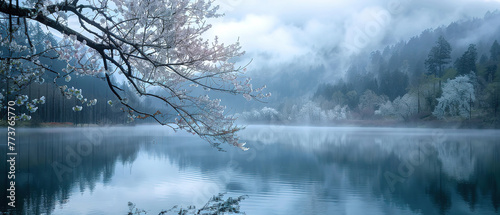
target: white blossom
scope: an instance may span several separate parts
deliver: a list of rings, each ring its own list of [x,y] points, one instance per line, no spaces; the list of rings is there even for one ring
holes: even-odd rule
[[[271,95],[263,93],[261,88],[255,88],[250,82],[250,78],[242,77],[247,68],[235,66],[234,59],[243,55],[239,42],[228,44],[221,43],[218,38],[207,39],[206,34],[212,26],[206,20],[222,16],[213,1],[169,0],[155,0],[145,1],[129,0],[75,1],[27,0],[23,10],[32,11],[30,22],[40,22],[37,20],[50,20],[55,25],[63,26],[75,31],[59,30],[63,38],[55,43],[47,39],[43,41],[44,50],[36,50],[23,44],[2,37],[0,42],[5,43],[9,52],[14,54],[9,64],[0,62],[0,70],[25,70],[8,80],[19,84],[17,89],[15,85],[8,91],[18,93],[34,79],[43,84],[44,69],[53,67],[42,64],[38,58],[56,59],[67,64],[58,77],[70,83],[73,74],[78,76],[85,75],[103,78],[114,90],[120,84],[117,80],[126,80],[136,94],[161,101],[175,112],[167,114],[148,113],[149,116],[166,125],[179,122],[174,129],[184,129],[199,135],[216,146],[221,141],[244,149],[244,144],[238,142],[237,131],[241,129],[234,125],[234,117],[224,114],[225,107],[220,104],[220,100],[196,95],[188,87],[191,83],[208,91],[215,91],[241,95],[248,100],[264,98]],[[75,97],[83,104],[96,105],[94,101],[85,98],[81,90],[64,85],[59,88],[67,99]],[[68,24],[68,16],[74,17],[86,24],[85,28]],[[26,40],[24,29],[32,29],[20,26],[12,35]],[[137,114],[131,104],[124,99],[120,104],[133,114]],[[147,87],[161,87],[166,94],[158,94]],[[117,98],[130,97],[119,90]],[[183,120],[174,121],[171,116],[175,113]],[[17,99],[16,104],[21,105],[25,104],[27,100]],[[20,66],[30,64],[27,69]],[[20,9],[14,8],[13,13]],[[80,108],[72,107],[75,111]],[[68,10],[75,7],[79,9]],[[112,105],[111,99],[108,104]]]
[[[76,106],[71,109],[76,112],[83,110],[82,109],[84,108],[81,106]]]
[[[455,116],[468,117],[470,113],[470,102],[475,102],[475,95],[474,88],[468,75],[463,75],[448,81],[443,85],[442,90],[442,96],[436,100],[438,100],[438,104],[433,112],[433,115],[441,119],[447,116]]]

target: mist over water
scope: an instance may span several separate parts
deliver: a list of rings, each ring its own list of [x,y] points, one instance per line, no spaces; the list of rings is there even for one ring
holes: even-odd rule
[[[250,126],[240,133],[250,150],[244,152],[236,148],[226,147],[227,152],[219,152],[196,137],[188,134],[175,133],[158,126],[140,126],[134,127],[44,129],[20,129],[17,183],[18,208],[24,209],[17,214],[124,214],[128,211],[127,202],[131,202],[153,214],[176,205],[182,206],[195,205],[200,207],[213,195],[224,192],[233,197],[244,195],[250,196],[241,203],[241,210],[249,214],[384,214],[497,214],[500,206],[500,168],[497,154],[500,150],[499,133],[493,130],[413,129],[393,128],[353,128],[258,126]],[[54,163],[66,166],[66,172],[54,171]],[[6,172],[7,164],[1,164],[1,172]],[[67,160],[68,155],[74,152],[76,157]],[[6,153],[6,148],[2,147],[0,153]]]

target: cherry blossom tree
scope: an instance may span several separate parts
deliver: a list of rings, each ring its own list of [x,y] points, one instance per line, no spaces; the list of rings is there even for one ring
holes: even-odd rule
[[[247,112],[240,113],[238,118],[242,119],[247,122],[273,122],[280,121],[282,120],[282,116],[276,109],[269,107],[264,107],[260,110],[254,110]]]
[[[0,57],[2,75],[8,88],[7,96],[16,96],[20,90],[41,78],[45,72],[55,73],[57,79],[61,78],[70,81],[72,75],[88,75],[103,79],[116,98],[124,107],[124,111],[134,118],[150,118],[175,130],[182,129],[198,135],[217,148],[223,142],[245,149],[244,144],[239,142],[236,132],[242,128],[234,124],[235,118],[224,113],[225,107],[220,105],[220,100],[208,97],[209,90],[244,96],[247,100],[263,98],[270,95],[262,93],[263,88],[253,89],[249,79],[244,77],[245,67],[237,67],[232,59],[244,54],[238,42],[227,44],[219,42],[217,38],[209,40],[203,36],[211,27],[206,20],[222,16],[212,1],[198,0],[89,0],[85,1],[73,0],[28,0],[20,2],[0,0],[0,14],[5,21],[0,26],[7,34],[0,39],[2,46],[7,48]],[[123,80],[138,96],[153,98],[160,101],[172,111],[166,112],[143,110],[128,103],[127,95],[118,80]],[[43,43],[43,48],[38,50],[32,42],[31,25],[38,23],[50,30],[59,32],[64,37],[55,44],[47,40]],[[49,65],[39,62],[42,57],[66,61],[68,66],[59,72]],[[78,95],[78,89],[64,87],[61,91],[69,97],[74,96],[84,102],[92,104],[94,100],[88,100]],[[25,38],[22,44],[16,43],[13,38]],[[205,93],[194,91],[195,86],[204,89]],[[73,107],[75,111],[81,110],[83,106]],[[164,93],[157,93],[160,88]]]
[[[393,102],[388,101],[380,106],[376,113],[385,116],[394,116],[401,119],[405,121],[409,121],[411,117],[417,113],[418,109],[418,105],[417,96],[412,93],[408,93],[401,97],[398,96]]]
[[[471,102],[475,101],[474,87],[469,76],[470,75],[463,75],[447,81],[442,88],[442,96],[436,100],[438,100],[438,104],[432,114],[439,118],[444,118],[447,116],[455,116],[468,117],[470,113]],[[472,72],[471,75],[475,75]]]

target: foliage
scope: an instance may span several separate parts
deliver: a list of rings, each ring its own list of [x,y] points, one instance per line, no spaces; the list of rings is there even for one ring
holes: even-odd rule
[[[431,49],[428,55],[428,57],[425,63],[429,72],[430,73],[436,75],[437,77],[441,77],[444,70],[444,68],[443,67],[449,63],[451,58],[450,54],[452,49],[451,46],[447,40],[442,36],[440,36],[437,41],[435,46]]]
[[[433,115],[441,119],[447,116],[460,116],[465,118],[469,116],[471,111],[470,106],[471,106],[470,102],[474,102],[475,100],[474,86],[472,85],[470,75],[462,75],[464,76],[459,76],[454,79],[447,81],[443,86],[443,92],[441,97],[436,100],[438,100],[438,104],[433,112]],[[475,75],[473,72],[471,75]]]
[[[347,118],[348,108],[345,104],[344,106],[337,105],[332,109],[324,110],[319,107],[317,103],[309,101],[303,105],[295,116],[290,116],[287,118],[293,119],[298,122],[302,123],[319,122],[326,122],[336,120],[341,120]]]
[[[399,96],[405,95],[404,94],[409,83],[409,79],[408,75],[398,70],[395,70],[391,72],[387,71],[380,74],[380,94],[382,94],[388,96],[390,100],[392,100]]]
[[[390,103],[384,102],[378,109],[377,113],[382,115],[383,106],[392,107],[394,100],[398,97],[402,98],[409,94],[418,99],[416,107],[418,112],[425,116],[432,113],[438,104],[437,98],[441,97],[442,81],[454,78],[458,75],[467,74],[471,71],[476,71],[476,77],[469,77],[478,81],[474,84],[475,97],[478,101],[473,104],[475,109],[473,116],[488,121],[497,116],[498,98],[496,87],[500,81],[500,46],[497,40],[500,33],[500,26],[497,21],[500,17],[500,11],[488,13],[481,19],[475,18],[462,20],[433,30],[429,29],[411,38],[372,52],[361,53],[357,56],[353,56],[347,67],[346,74],[343,80],[327,80],[319,86],[312,99],[322,97],[334,104],[338,102],[348,103],[351,110],[351,117],[358,118],[364,118],[372,112],[366,108],[360,110],[361,97],[367,89],[378,95],[390,97]],[[391,112],[388,116],[403,118]],[[378,87],[371,82],[375,77]],[[469,41],[475,45],[464,44],[464,41]],[[331,105],[321,105],[322,108],[331,107]],[[349,100],[348,92],[354,96]],[[481,60],[477,61],[477,56],[482,56]],[[461,53],[451,52],[459,49]],[[485,31],[480,29],[490,29]]]
[[[359,103],[359,109],[364,109],[366,108],[371,109],[375,109],[380,105],[384,103],[387,98],[383,96],[380,96],[376,94],[372,91],[370,90],[366,90],[360,98]]]
[[[500,45],[497,40],[495,40],[490,49],[490,59],[493,61],[500,61]]]
[[[248,122],[274,122],[281,121],[282,116],[281,115],[276,109],[268,107],[265,107],[258,111],[254,110],[248,112],[244,112],[237,117]]]
[[[238,117],[247,122],[259,122],[257,123],[266,122],[273,122],[277,123],[286,122],[309,123],[327,122],[331,121],[347,119],[349,113],[349,109],[347,105],[336,105],[331,108],[327,109],[321,109],[319,102],[308,101],[304,101],[302,106],[293,105],[291,108],[288,108],[283,106],[279,111],[273,108],[265,107],[260,110],[254,110],[247,112],[243,112]]]
[[[409,121],[411,116],[415,115],[417,113],[418,109],[418,101],[416,96],[412,94],[408,93],[401,97],[397,97],[393,102],[389,101],[388,101],[384,104],[380,106],[379,110],[375,113],[385,116],[395,116],[404,120],[405,121]]]
[[[10,96],[16,103],[20,112],[16,119],[21,120],[26,120],[31,119],[31,114],[35,113],[38,109],[38,104],[45,104],[45,96],[36,97],[29,102],[30,97],[35,97],[25,92],[25,89],[34,85],[40,85],[44,84],[46,79],[51,79],[45,72],[52,71],[60,66],[61,61],[52,59],[55,57],[55,53],[46,48],[51,47],[56,43],[52,35],[44,33],[39,24],[32,24],[23,19],[23,22],[18,22],[17,28],[10,34],[7,33],[7,24],[3,19],[0,23],[0,28],[6,29],[1,35],[0,40],[0,48],[3,52],[0,55],[0,76],[2,76],[2,93],[6,94],[1,96],[1,101]],[[79,101],[80,105],[94,106],[97,100],[85,98],[82,93],[82,89],[66,88],[61,88],[61,93],[69,99],[73,97]],[[29,40],[24,39],[26,32],[31,32]],[[66,75],[65,79],[68,83],[71,79],[71,75]],[[73,109],[81,109],[80,106],[73,106]],[[61,69],[66,71],[66,68]],[[24,117],[19,117],[23,114]],[[43,100],[37,98],[43,98]],[[0,109],[4,108],[0,106]]]
[[[157,215],[162,215],[167,214],[171,212],[175,213],[179,215],[202,214],[211,215],[218,215],[227,213],[236,214],[246,214],[241,212],[240,213],[240,209],[239,203],[249,196],[242,196],[235,198],[230,197],[226,200],[223,200],[224,193],[221,193],[216,196],[213,196],[202,208],[198,209],[194,206],[189,206],[185,209],[181,208],[177,209],[177,205],[168,210],[163,210]],[[146,210],[137,209],[135,204],[129,202],[128,204],[129,210],[128,215],[136,215],[147,214]]]
[[[144,1],[122,0],[80,2],[79,0],[65,1],[42,0],[38,1],[24,1],[23,6],[0,0],[0,16],[7,22],[1,22],[0,27],[4,33],[0,39],[1,45],[7,49],[0,57],[4,84],[10,87],[4,97],[17,96],[19,91],[25,88],[35,81],[39,81],[46,72],[54,73],[54,85],[59,78],[70,82],[72,76],[91,76],[106,80],[104,84],[108,87],[124,110],[132,118],[150,118],[175,130],[182,129],[198,135],[217,147],[223,142],[245,149],[235,133],[242,128],[234,125],[235,118],[224,113],[225,106],[220,105],[220,99],[211,99],[208,95],[209,90],[226,93],[243,95],[248,100],[255,98],[260,99],[271,95],[262,93],[263,88],[253,88],[249,78],[242,77],[245,67],[237,67],[231,59],[244,55],[238,42],[227,45],[219,42],[217,37],[213,40],[207,40],[202,35],[212,27],[205,20],[220,17],[217,6],[213,6],[213,1],[167,0],[150,0]],[[167,113],[157,114],[159,110],[147,110],[129,103],[129,98],[135,96],[126,92],[118,80],[124,80],[126,87],[143,99],[148,98],[158,100],[171,111]],[[39,23],[52,30],[57,31],[63,35],[63,39],[59,41],[44,39],[42,43],[34,43],[34,31],[31,23]],[[41,62],[41,58],[48,59],[56,59],[65,63],[65,68],[60,69],[51,67],[47,62]],[[65,92],[68,87],[62,90],[65,95],[73,95],[82,101],[91,101],[71,92]],[[70,16],[78,21],[79,26],[69,25]],[[206,91],[201,92],[193,90],[198,86]],[[81,110],[82,105],[72,107],[76,111]],[[17,38],[25,42],[16,43]]]
[[[455,66],[457,69],[459,75],[463,75],[467,74],[471,72],[477,72],[476,64],[477,58],[477,50],[475,45],[474,44],[470,44],[468,50],[459,58],[455,61]]]

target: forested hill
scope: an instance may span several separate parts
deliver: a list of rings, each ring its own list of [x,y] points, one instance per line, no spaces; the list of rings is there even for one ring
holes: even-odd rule
[[[287,101],[275,105],[269,104],[272,109],[267,108],[244,113],[242,118],[260,121],[267,120],[304,121],[319,120],[325,122],[337,119],[397,119],[407,121],[417,119],[431,120],[436,119],[463,119],[472,117],[474,119],[492,119],[498,117],[500,78],[500,47],[498,43],[500,39],[500,11],[487,12],[483,18],[471,18],[457,21],[445,26],[434,29],[428,29],[406,41],[401,41],[386,47],[382,50],[366,51],[350,58],[350,65],[347,71],[325,71],[325,73],[333,73],[346,72],[343,79],[323,79],[313,90],[311,103],[308,98],[291,102]],[[461,110],[462,114],[449,112],[452,108],[442,105],[443,115],[438,117],[434,113],[439,102],[439,98],[443,97],[443,88],[447,80],[452,80],[461,75],[467,75],[467,81],[471,83],[473,87],[474,95],[468,95],[468,100],[461,103],[472,103],[472,110]],[[449,56],[439,56],[438,52],[444,48]],[[343,107],[345,112],[340,111]]]
[[[451,46],[451,61],[447,68],[454,68],[454,63],[468,48],[470,44],[475,44],[477,51],[477,63],[484,63],[489,59],[491,47],[495,40],[500,40],[500,11],[486,13],[483,18],[473,18],[454,22],[447,26],[443,26],[436,29],[427,29],[417,36],[413,37],[406,41],[401,41],[382,50],[377,50],[363,53],[353,58],[350,69],[346,73],[345,80],[350,83],[355,83],[360,89],[372,87],[371,83],[359,84],[360,80],[369,82],[368,80],[375,78],[379,81],[383,78],[384,73],[391,71],[398,71],[407,74],[410,82],[421,77],[421,75],[427,72],[425,63],[430,51],[440,36],[446,39]],[[405,92],[399,92],[401,96]]]

